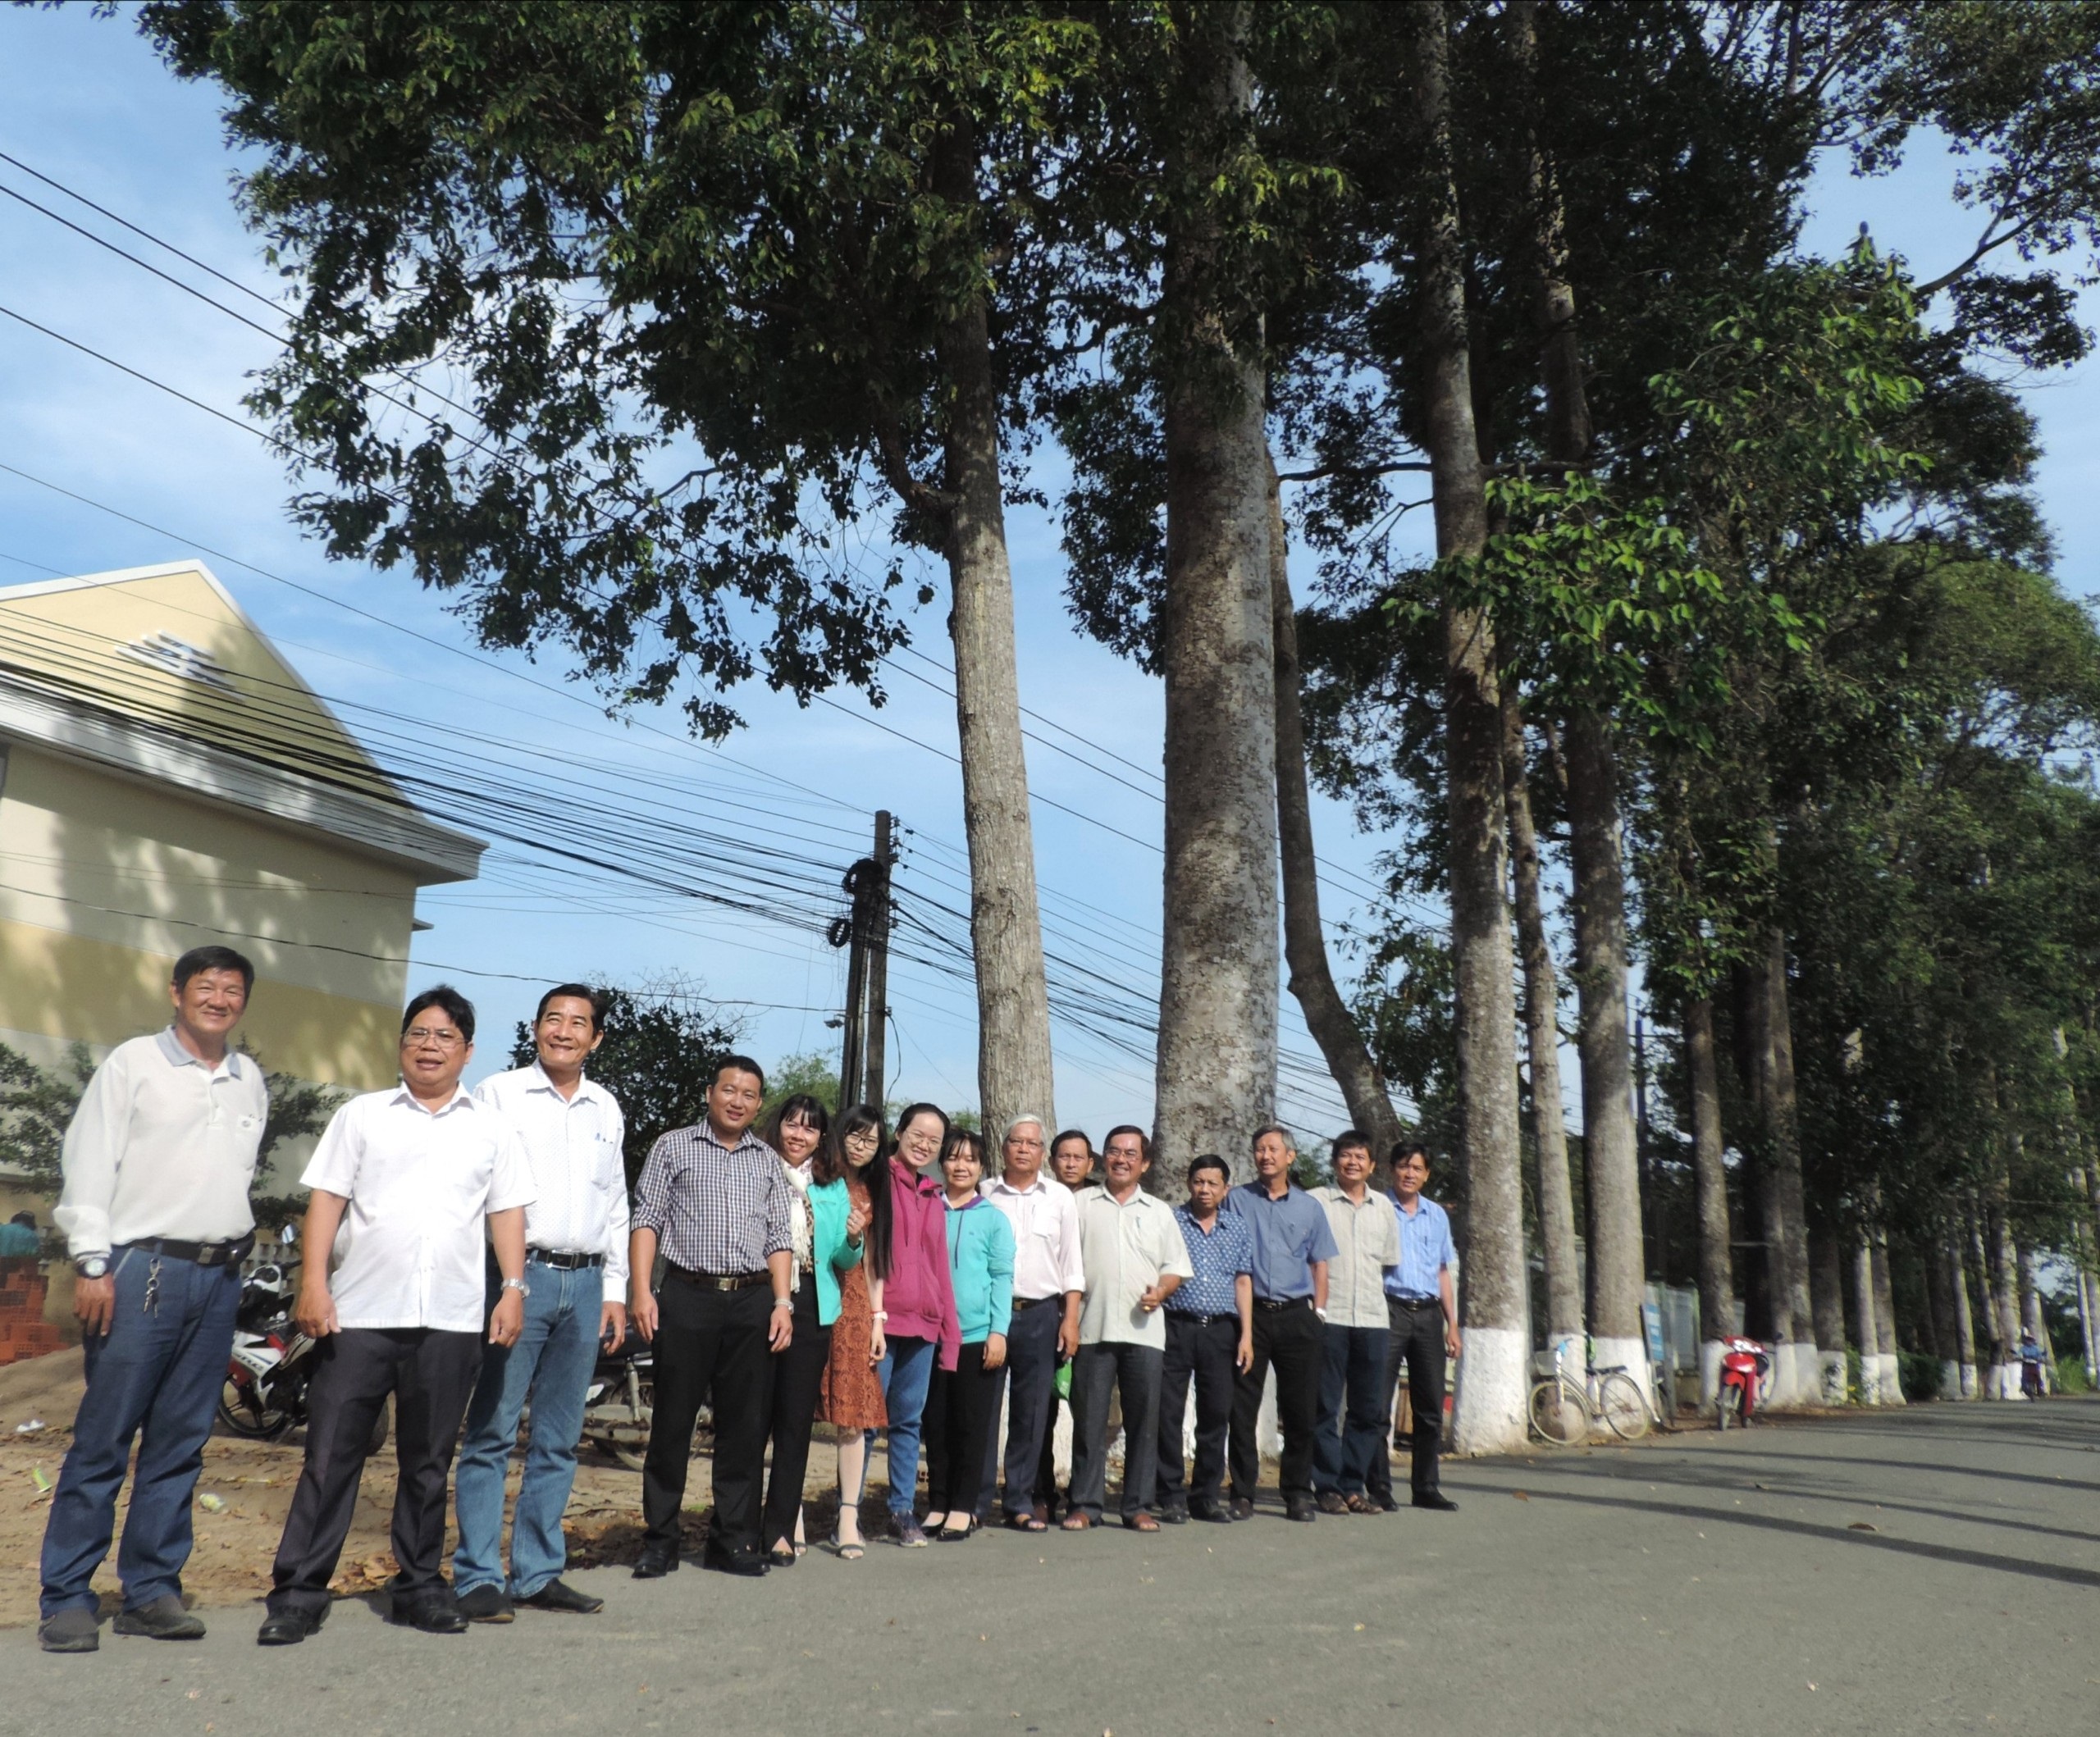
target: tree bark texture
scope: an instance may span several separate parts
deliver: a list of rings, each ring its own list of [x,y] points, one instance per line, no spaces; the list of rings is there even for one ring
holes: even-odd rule
[[[1012,590],[1001,486],[998,398],[984,301],[979,294],[962,306],[942,333],[942,360],[952,391],[945,440],[945,489],[950,499],[947,553],[953,604],[950,618],[966,829],[971,872],[970,921],[979,1010],[979,1086],[984,1126],[997,1131],[1022,1110],[1040,1115],[1054,1128],[1052,1053],[1018,683]],[[944,194],[960,203],[973,200],[976,148],[965,121],[937,148],[934,173]]]
[[[1162,965],[1156,1104],[1157,1158],[1170,1170],[1204,1151],[1221,1152],[1246,1177],[1253,1130],[1274,1115],[1279,988],[1275,693],[1270,576],[1271,545],[1262,366],[1235,344],[1217,217],[1198,199],[1171,217],[1162,290],[1164,325],[1174,335],[1163,387],[1167,512],[1162,655],[1166,694],[1166,811]],[[1185,9],[1175,50],[1185,122],[1174,177],[1180,185],[1206,187],[1228,173],[1251,111],[1251,79],[1242,52],[1250,7],[1222,4]]]
[[[1776,928],[1768,932],[1764,960],[1772,1062],[1769,1117],[1773,1132],[1774,1168],[1787,1256],[1788,1307],[1801,1358],[1811,1365],[1815,1358],[1814,1321],[1797,1088],[1792,1041],[1784,935]],[[1796,1374],[1806,1379],[1805,1368]]]
[[[1993,1384],[1995,1398],[2009,1399],[2018,1395],[2018,1351],[2020,1332],[2016,1253],[2004,1207],[1995,1199],[1989,1206],[1988,1217],[1990,1259],[1989,1276],[1997,1347]],[[2001,1197],[2004,1190],[2003,1176],[1999,1179]]]
[[[1525,1438],[1530,1331],[1526,1306],[1511,941],[1508,914],[1500,707],[1491,624],[1481,611],[1448,600],[1444,609],[1445,745],[1459,1131],[1468,1183],[1468,1242],[1462,1303],[1468,1346],[1459,1371],[1456,1429],[1459,1451],[1478,1453],[1519,1447]],[[1419,315],[1425,413],[1438,554],[1445,560],[1477,557],[1487,535],[1485,482],[1474,419],[1459,211],[1453,166],[1449,82],[1449,9],[1440,2],[1408,7],[1403,28],[1422,134],[1425,219],[1413,267]]]
[[[1276,800],[1281,865],[1284,945],[1289,983],[1348,1106],[1354,1126],[1371,1137],[1376,1161],[1385,1166],[1406,1133],[1384,1078],[1333,978],[1322,923],[1301,703],[1301,673],[1295,630],[1295,610],[1288,574],[1288,540],[1272,459],[1269,469],[1271,545],[1270,574],[1275,668]]]
[[[1941,1256],[1946,1265],[1959,1364],[1958,1397],[1971,1400],[1979,1397],[1978,1351],[1967,1271],[1959,1233],[1947,1243]]]
[[[1856,1236],[1852,1251],[1853,1297],[1858,1355],[1860,1399],[1864,1405],[1882,1404],[1877,1308],[1874,1294],[1872,1245],[1869,1233],[1863,1230]]]
[[[1610,727],[1600,713],[1579,708],[1567,718],[1563,742],[1568,777],[1585,1163],[1590,1208],[1588,1256],[1590,1324],[1601,1364],[1626,1363],[1623,1343],[1641,1340],[1643,1270],[1638,1145],[1633,1105],[1628,1012],[1628,954],[1619,801]],[[1636,1361],[1646,1368],[1645,1350]]]
[[[1712,1003],[1704,996],[1687,999],[1681,1019],[1691,1109],[1696,1210],[1699,1229],[1698,1272],[1701,1320],[1701,1403],[1709,1403],[1718,1395],[1720,1342],[1730,1335],[1734,1298],[1731,1230]],[[1710,1345],[1713,1369],[1708,1370]]]
[[[1504,799],[1518,949],[1522,964],[1524,1007],[1537,1179],[1537,1209],[1547,1295],[1548,1346],[1582,1339],[1584,1330],[1582,1285],[1559,1061],[1557,975],[1543,918],[1539,846],[1531,803],[1524,720],[1513,686],[1504,686],[1500,694]]]
[[[1877,1230],[1873,1239],[1873,1275],[1876,1329],[1883,1404],[1900,1405],[1906,1402],[1901,1386],[1899,1355],[1892,1285],[1886,1230]]]
[[[1847,1402],[1847,1370],[1842,1261],[1838,1241],[1825,1233],[1810,1236],[1810,1289],[1817,1347],[1818,1398],[1823,1404],[1835,1405]]]

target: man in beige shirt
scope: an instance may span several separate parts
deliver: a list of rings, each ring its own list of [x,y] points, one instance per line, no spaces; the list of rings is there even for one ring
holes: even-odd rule
[[[1325,1210],[1339,1252],[1329,1268],[1322,1373],[1316,1426],[1313,1479],[1317,1507],[1323,1512],[1376,1514],[1385,1511],[1368,1492],[1374,1457],[1386,1452],[1387,1420],[1381,1415],[1389,1334],[1385,1278],[1400,1261],[1398,1223],[1387,1200],[1369,1189],[1373,1160],[1367,1136],[1352,1128],[1336,1137],[1331,1147],[1337,1184],[1312,1191]]]
[[[1194,1270],[1171,1206],[1142,1191],[1141,1180],[1150,1165],[1148,1143],[1142,1130],[1127,1124],[1112,1130],[1103,1144],[1105,1186],[1079,1197],[1080,1244],[1085,1285],[1071,1390],[1075,1427],[1074,1465],[1066,1530],[1086,1530],[1099,1523],[1105,1498],[1107,1414],[1112,1388],[1120,1388],[1127,1446],[1121,1512],[1125,1526],[1142,1532],[1157,1531],[1160,1524],[1152,1511],[1157,1456],[1144,1448],[1155,1442],[1166,1333],[1162,1304]]]

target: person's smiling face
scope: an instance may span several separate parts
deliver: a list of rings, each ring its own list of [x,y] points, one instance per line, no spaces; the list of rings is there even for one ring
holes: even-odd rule
[[[822,1136],[819,1129],[806,1117],[798,1116],[783,1124],[779,1130],[779,1150],[782,1156],[789,1165],[798,1168],[809,1160],[821,1142]]]
[[[939,1119],[929,1113],[921,1112],[900,1129],[898,1137],[898,1156],[909,1168],[923,1172],[938,1157],[943,1131]]]

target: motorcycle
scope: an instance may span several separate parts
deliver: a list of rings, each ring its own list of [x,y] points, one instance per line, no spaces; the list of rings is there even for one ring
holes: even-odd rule
[[[250,1439],[276,1441],[308,1420],[307,1391],[318,1342],[298,1329],[290,1313],[297,1288],[292,1272],[299,1262],[290,1257],[281,1263],[262,1263],[244,1280],[228,1371],[217,1408],[218,1420],[231,1433]],[[388,1435],[388,1416],[383,1406],[375,1422],[367,1452],[376,1454],[384,1445]],[[295,1230],[287,1225],[282,1237],[288,1251],[296,1241]]]
[[[1724,1432],[1730,1425],[1731,1417],[1746,1427],[1751,1422],[1765,1388],[1773,1360],[1769,1350],[1759,1342],[1742,1337],[1733,1337],[1723,1342],[1717,1411],[1719,1429]]]
[[[587,1397],[582,1439],[632,1471],[641,1471],[653,1415],[653,1353],[648,1343],[630,1333],[616,1352],[601,1347]]]

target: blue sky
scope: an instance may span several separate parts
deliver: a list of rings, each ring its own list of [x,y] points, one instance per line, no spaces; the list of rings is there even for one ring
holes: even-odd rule
[[[590,774],[543,768],[550,788],[586,813],[617,774],[652,780],[664,800],[720,823],[743,819],[805,841],[812,864],[840,867],[863,850],[872,810],[888,806],[909,827],[901,878],[927,896],[967,909],[952,703],[901,675],[879,715],[856,696],[806,711],[756,686],[734,696],[748,723],[719,753],[684,741],[676,715],[644,715],[623,725],[523,680],[560,685],[559,663],[461,657],[471,638],[413,579],[325,562],[288,522],[285,475],[255,438],[16,322],[0,318],[0,463],[133,515],[152,531],[0,471],[0,584],[200,554],[323,695],[404,718],[437,742],[451,729],[504,736],[523,754],[590,760]],[[824,1016],[843,996],[843,957],[818,937],[605,882],[574,880],[496,850],[477,884],[426,893],[411,986],[450,977],[477,1001],[487,1037],[478,1062],[495,1065],[513,1021],[530,1011],[536,981],[581,975],[631,984],[676,972],[746,1007],[747,1045],[765,1060],[835,1044]],[[1112,765],[1123,784],[1032,744],[1034,789],[1099,824],[1038,804],[1036,840],[1052,947],[1125,985],[1133,1012],[1148,1017],[1156,1001],[1159,890],[1161,691],[1155,682],[1071,631],[1053,524],[1024,509],[1011,522],[1024,703],[1145,772]],[[0,148],[267,295],[276,287],[229,198],[230,167],[211,91],[174,81],[127,25],[72,9],[0,11]],[[16,203],[0,198],[0,305],[235,415],[246,376],[271,358],[269,341]],[[1855,182],[1838,165],[1816,184],[1809,245],[1837,252],[1865,222],[1927,276],[1965,251],[1977,224],[1948,201],[1951,164],[1929,148],[1891,180]],[[2048,444],[2041,486],[2070,590],[2089,594],[2100,544],[2100,424],[2093,365],[2022,384]],[[975,1102],[975,1021],[967,983],[902,960],[892,971],[893,1093]],[[1057,1115],[1093,1128],[1151,1119],[1150,1065],[1069,1026],[1057,1031]],[[1355,900],[1376,850],[1335,804],[1315,804],[1331,923],[1363,919]],[[1287,996],[1283,1114],[1311,1129],[1340,1126],[1342,1106]],[[117,240],[121,233],[2,163],[0,181]],[[945,663],[942,602],[914,617],[915,643]],[[131,239],[123,244],[231,302],[242,299]],[[318,599],[206,550],[217,550],[325,595]],[[941,751],[930,753],[874,727],[879,721]]]

